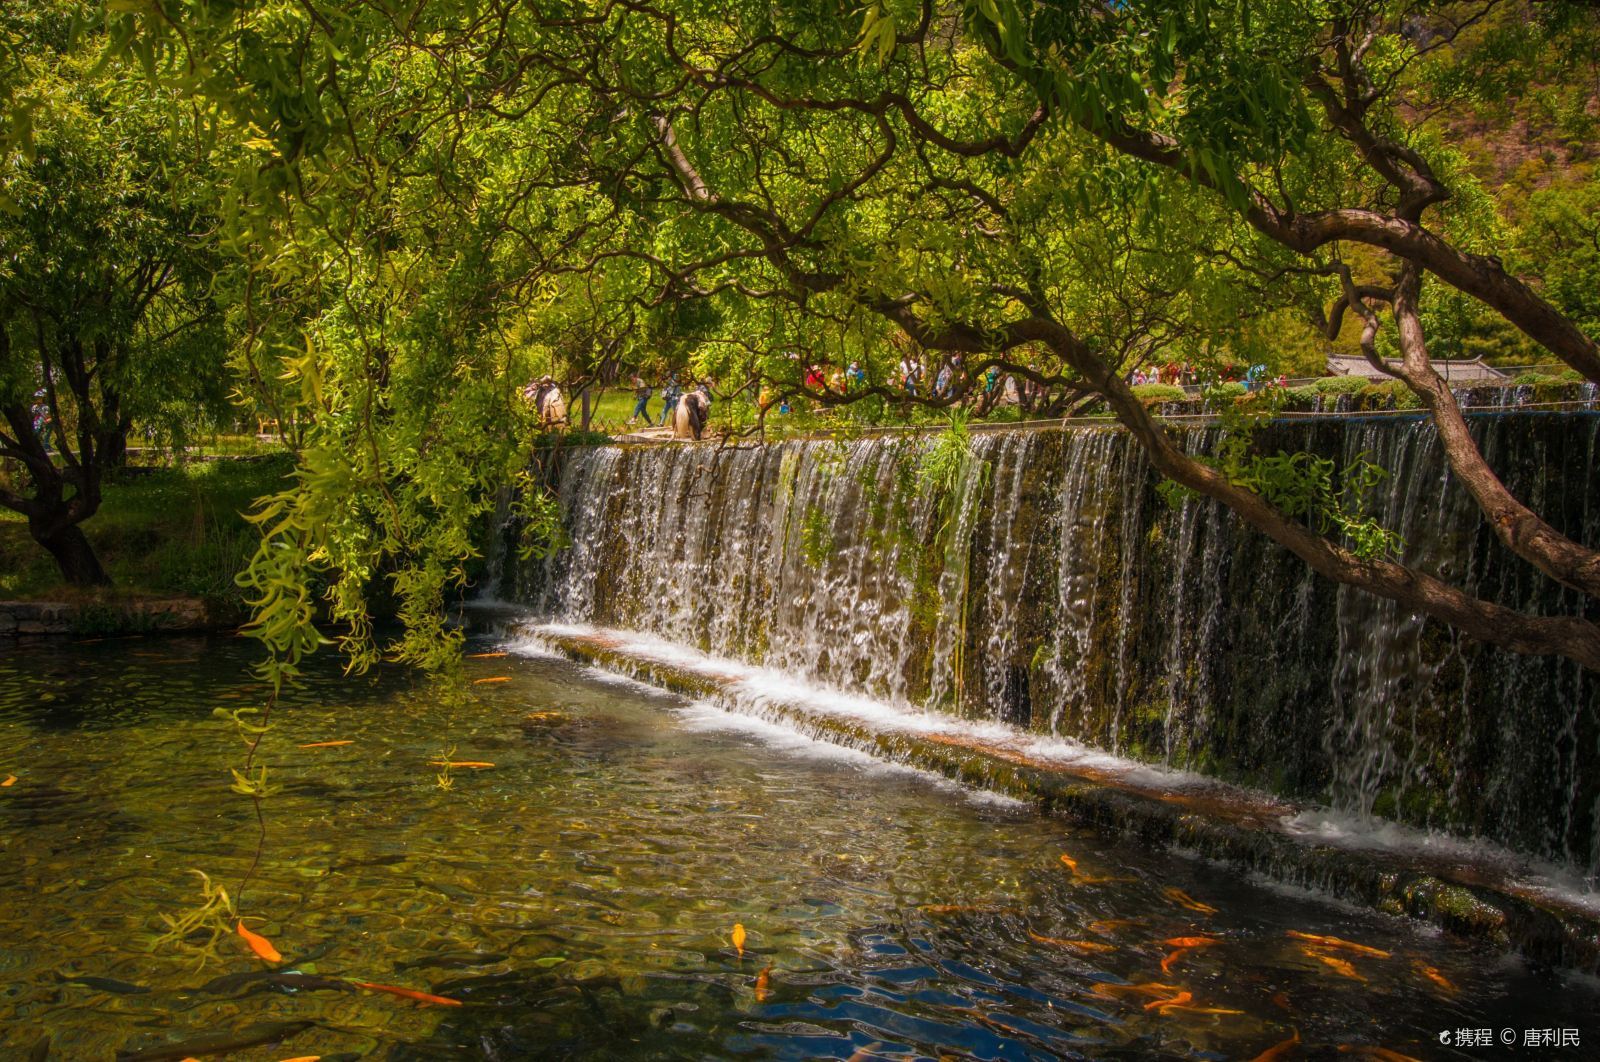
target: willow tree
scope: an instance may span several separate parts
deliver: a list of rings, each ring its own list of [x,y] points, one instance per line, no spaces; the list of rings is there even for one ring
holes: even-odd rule
[[[1567,5],[1298,3],[878,2],[861,12],[833,2],[695,4],[680,0],[540,5],[504,0],[340,4],[162,2],[121,17],[127,45],[265,151],[231,214],[267,289],[294,293],[292,327],[309,340],[293,359],[318,419],[300,490],[275,501],[269,543],[255,569],[268,615],[297,600],[312,557],[335,567],[343,615],[361,615],[361,586],[388,562],[424,626],[470,545],[466,519],[506,470],[511,449],[444,443],[459,423],[481,432],[514,424],[503,408],[440,424],[463,395],[507,394],[508,338],[580,318],[695,320],[697,368],[838,402],[803,385],[800,364],[868,360],[877,384],[850,397],[887,397],[895,353],[946,359],[1100,397],[1167,478],[1223,504],[1320,572],[1518,652],[1557,654],[1600,669],[1597,556],[1514,499],[1489,469],[1427,353],[1426,300],[1441,285],[1478,302],[1594,380],[1595,340],[1492,256],[1493,206],[1431,122],[1487,55],[1530,64],[1593,33],[1594,14]],[[1533,615],[1490,602],[1399,556],[1333,484],[1309,490],[1290,464],[1234,447],[1225,461],[1187,455],[1122,380],[1140,360],[1246,350],[1289,308],[1362,321],[1367,354],[1418,392],[1453,463],[1506,545],[1572,591],[1568,615]],[[1394,365],[1378,356],[1387,341],[1404,354]]]

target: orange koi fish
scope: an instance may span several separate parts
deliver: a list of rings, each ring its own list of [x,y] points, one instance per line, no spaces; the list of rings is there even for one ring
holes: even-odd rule
[[[448,761],[440,760],[438,761],[428,761],[430,765],[454,768],[491,768],[495,766],[493,762],[479,761]]]
[[[319,1062],[322,1056],[318,1055],[312,1055],[308,1056],[298,1056],[294,1058],[282,1060],[282,1062]]]
[[[282,956],[267,938],[248,929],[241,920],[237,924],[236,929],[238,934],[256,955],[266,961],[276,963],[282,961]]]
[[[1188,949],[1204,947],[1222,943],[1220,938],[1201,936],[1192,936],[1190,937],[1178,937],[1170,938],[1162,942],[1169,947]]]
[[[1140,919],[1104,919],[1091,922],[1085,927],[1091,932],[1101,935],[1114,936],[1117,929],[1142,924]]]
[[[739,956],[742,957],[744,950],[744,945],[747,938],[746,931],[742,924],[736,923],[733,927],[730,938]]]
[[[755,998],[758,1003],[765,1002],[770,993],[770,972],[771,968],[770,964],[758,972],[755,982],[754,989]]]
[[[1114,998],[1119,995],[1149,996],[1159,998],[1172,998],[1172,995],[1183,992],[1179,987],[1155,982],[1149,982],[1138,984],[1121,985],[1108,982],[1100,982],[1094,985],[1092,992],[1106,998]]]
[[[1192,948],[1184,947],[1176,950],[1167,955],[1162,961],[1160,965],[1163,973],[1170,973],[1172,966],[1181,958],[1193,950]]]
[[[334,747],[346,746],[355,743],[350,739],[343,740],[335,740],[307,743],[298,745],[299,748],[304,749]]]
[[[1293,1013],[1294,1009],[1286,991],[1279,991],[1270,997],[1270,1001],[1275,1005],[1286,1012]]]
[[[1340,1053],[1354,1053],[1359,1052],[1363,1057],[1381,1062],[1421,1062],[1417,1058],[1382,1047],[1369,1045],[1357,1045],[1341,1044],[1339,1048]]]
[[[350,982],[360,988],[387,993],[424,1003],[436,1005],[461,1006],[462,1002],[457,1000],[403,987],[356,981]]]
[[[981,905],[922,905],[917,909],[928,914],[949,914],[971,912],[990,912],[1004,910],[996,905],[988,904]]]
[[[1416,972],[1447,993],[1453,994],[1458,991],[1457,987],[1444,975],[1436,968],[1426,964],[1421,959],[1414,959],[1412,965]]]
[[[0,788],[10,787],[15,784],[17,780],[17,776],[10,774],[2,781],[0,781]]]
[[[1172,1011],[1181,1011],[1187,1013],[1206,1015],[1239,1015],[1245,1013],[1240,1010],[1227,1008],[1190,1006],[1177,1003],[1170,1003],[1158,1008],[1160,1013],[1164,1015]]]
[[[1185,1005],[1191,1002],[1193,998],[1192,993],[1188,991],[1180,991],[1174,996],[1152,1000],[1150,1003],[1144,1004],[1143,1009],[1148,1011],[1153,1010],[1159,1013],[1170,1007]]]
[[[1162,890],[1162,895],[1171,902],[1190,910],[1208,915],[1218,913],[1216,908],[1196,900],[1178,888],[1170,886]]]
[[[1085,952],[1108,952],[1116,950],[1116,946],[1093,941],[1072,939],[1057,938],[1039,935],[1030,930],[1027,935],[1035,942],[1069,948]]]
[[[1077,861],[1067,854],[1062,854],[1059,859],[1072,875],[1078,884],[1096,884],[1114,882],[1128,881],[1133,879],[1122,877],[1101,876],[1086,874],[1079,869]]]
[[[1250,1062],[1278,1062],[1289,1054],[1295,1046],[1299,1044],[1300,1038],[1297,1029],[1292,1029],[1292,1036],[1288,1039],[1275,1044],[1254,1058]]]
[[[501,683],[509,681],[509,676],[493,676],[473,680],[473,684],[482,684]]]
[[[1292,930],[1287,930],[1286,935],[1291,938],[1323,947],[1342,949],[1377,958],[1386,959],[1392,957],[1390,952],[1331,936],[1320,936]]]
[[[506,657],[509,653],[502,651],[495,652],[487,652],[467,654],[467,659],[494,659]]]
[[[1324,954],[1308,948],[1302,948],[1304,954],[1319,961],[1342,976],[1365,983],[1367,979],[1359,974],[1350,962],[1333,956]]]

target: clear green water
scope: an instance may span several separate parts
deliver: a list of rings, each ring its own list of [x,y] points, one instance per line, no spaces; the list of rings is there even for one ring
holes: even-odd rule
[[[156,942],[164,913],[195,904],[198,868],[234,889],[255,852],[251,802],[228,791],[228,767],[243,758],[238,739],[210,711],[250,703],[249,649],[233,639],[134,639],[0,652],[0,774],[19,778],[0,792],[0,1057],[26,1057],[48,1037],[53,1058],[96,1060],[231,1035],[269,1021],[310,1023],[282,1041],[225,1053],[234,1059],[659,1058],[1249,1058],[1298,1032],[1305,1058],[1366,1044],[1436,1058],[1441,1028],[1578,1027],[1592,1046],[1600,998],[1593,981],[1544,970],[1398,922],[1253,884],[1222,868],[1113,843],[1022,808],[997,804],[915,775],[738,728],[736,720],[551,659],[469,660],[469,678],[508,675],[510,682],[470,686],[462,702],[399,670],[348,680],[328,661],[281,708],[261,749],[272,785],[265,852],[242,906],[285,955],[281,970],[407,986],[464,1001],[450,1009],[313,982],[297,986],[232,976],[267,969],[235,939],[208,968]],[[1388,960],[1341,952],[1360,982],[1301,952],[1286,930],[1338,935],[1394,953]],[[1148,998],[1095,991],[1099,983],[1171,983],[1224,1014],[1144,1010]],[[452,746],[458,759],[494,761],[494,769],[456,771],[452,790],[440,790],[428,761]],[[1166,938],[1203,934],[1222,939],[1161,971]],[[1162,894],[1172,886],[1218,909],[1214,916],[1187,910]],[[1089,939],[1114,950],[1085,953],[1037,938]],[[750,932],[742,959],[727,940],[736,921]],[[1454,992],[1427,981],[1418,964],[1434,967]],[[299,750],[298,743],[338,739],[350,746]]]

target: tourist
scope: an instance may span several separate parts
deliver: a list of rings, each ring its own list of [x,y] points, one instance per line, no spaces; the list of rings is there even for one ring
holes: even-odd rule
[[[947,362],[942,364],[936,378],[934,389],[934,397],[942,399],[947,397],[950,390],[952,378],[951,365]]]
[[[917,395],[921,367],[919,363],[912,359],[909,354],[902,358],[899,367],[899,372],[904,389],[908,395]]]
[[[43,388],[36,392],[31,409],[33,431],[38,438],[44,452],[50,453],[53,441],[53,424],[47,401],[47,393]]]
[[[858,390],[865,386],[865,374],[857,361],[851,361],[847,369],[845,384],[847,392]]]
[[[817,391],[827,391],[827,385],[822,371],[816,364],[808,367],[804,380],[804,385],[808,390]]]
[[[669,423],[676,408],[682,392],[675,372],[669,372],[663,387],[663,397],[664,401],[663,414],[660,425],[665,426]]]
[[[652,423],[648,410],[648,403],[653,394],[653,388],[645,382],[639,374],[635,373],[631,379],[635,400],[635,405],[626,423],[630,426],[638,419],[642,418],[647,424]]]

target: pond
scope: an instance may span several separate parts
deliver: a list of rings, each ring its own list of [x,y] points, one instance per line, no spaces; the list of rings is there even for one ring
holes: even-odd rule
[[[553,658],[515,654],[468,659],[465,684],[449,690],[397,668],[348,679],[329,658],[281,702],[260,750],[268,771],[264,845],[239,910],[284,956],[274,967],[229,935],[207,964],[162,938],[164,921],[201,903],[200,870],[234,894],[257,854],[252,801],[228,790],[242,741],[212,710],[256,704],[251,647],[237,639],[174,639],[34,645],[0,654],[0,777],[17,776],[0,798],[0,1057],[79,1059],[225,1057],[233,1059],[804,1058],[1250,1058],[1295,1039],[1279,1056],[1441,1057],[1441,1030],[1577,1028],[1592,1043],[1600,993],[1593,980],[1527,963],[1409,924],[1246,879],[1219,866],[1114,842],[1019,806]],[[354,982],[399,986],[460,1002],[434,1005]],[[441,787],[439,759],[494,764],[451,769]]]

